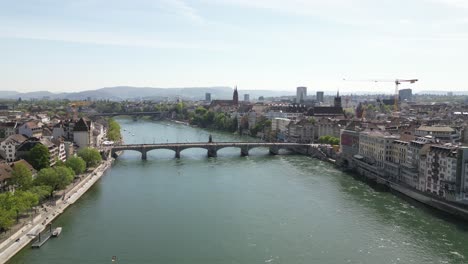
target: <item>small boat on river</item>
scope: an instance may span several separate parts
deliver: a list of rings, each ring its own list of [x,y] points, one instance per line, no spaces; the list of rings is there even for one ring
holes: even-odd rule
[[[57,229],[56,227],[52,233],[53,238],[54,237],[58,237],[60,234],[62,230],[62,227],[57,227]]]

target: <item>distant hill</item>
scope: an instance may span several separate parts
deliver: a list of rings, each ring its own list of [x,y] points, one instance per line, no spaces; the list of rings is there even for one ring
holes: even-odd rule
[[[23,99],[41,99],[45,98],[54,99],[84,100],[90,98],[94,100],[101,100],[106,99],[117,101],[135,99],[172,99],[177,98],[193,100],[200,100],[205,98],[205,93],[211,93],[211,99],[228,99],[232,98],[233,89],[229,87],[198,87],[176,88],[159,88],[143,87],[117,86],[77,92],[65,93],[52,93],[47,91],[43,91],[22,93],[14,91],[0,91],[0,98],[5,99],[17,99],[20,97]],[[243,101],[243,94],[250,94],[251,99],[257,98],[261,96],[269,97],[274,96],[293,95],[296,91],[281,91],[259,90],[239,90],[239,99]]]

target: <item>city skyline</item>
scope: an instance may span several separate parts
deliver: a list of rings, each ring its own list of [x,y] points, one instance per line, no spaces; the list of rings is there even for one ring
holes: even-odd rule
[[[468,56],[464,50],[468,43],[468,4],[455,0],[421,0],[410,3],[399,1],[388,3],[332,1],[290,1],[286,4],[279,1],[211,0],[192,1],[172,0],[148,1],[86,1],[78,3],[50,0],[35,5],[25,1],[1,1],[0,6],[0,53],[2,57],[0,90],[13,90],[24,92],[47,90],[52,92],[81,91],[114,86],[167,87],[233,86],[237,84],[242,90],[262,89],[294,91],[298,86],[305,86],[311,90],[359,92],[368,91],[386,92],[394,88],[393,83],[347,82],[342,79],[362,80],[419,78],[419,83],[399,87],[415,90],[441,90],[468,91],[464,70]]]

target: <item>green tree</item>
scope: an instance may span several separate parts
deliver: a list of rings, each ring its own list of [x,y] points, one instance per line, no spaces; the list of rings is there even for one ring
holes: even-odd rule
[[[74,174],[73,170],[67,167],[60,166],[53,168],[47,168],[40,170],[37,177],[35,180],[35,186],[50,186],[50,196],[52,196],[54,191],[63,189],[72,182],[73,178],[74,178]]]
[[[200,115],[204,115],[207,111],[207,109],[201,106],[197,107],[195,110],[195,114]]]
[[[109,140],[115,141],[119,141],[121,138],[121,128],[119,124],[112,118],[108,120],[108,129],[107,136]]]
[[[42,170],[40,169],[46,168],[50,166],[50,154],[48,148],[42,144],[36,144],[31,150],[27,156],[26,160],[37,170]]]
[[[11,227],[14,223],[14,212],[11,210],[7,210],[3,208],[0,207],[0,230],[6,230]]]
[[[101,162],[102,159],[100,154],[99,151],[93,148],[91,148],[87,147],[89,148],[84,148],[79,151],[78,152],[78,156],[82,158],[86,163],[86,166],[89,167],[93,167],[97,165]]]
[[[28,190],[32,185],[33,181],[32,174],[28,167],[24,164],[21,163],[17,163],[14,167],[12,171],[12,184],[17,188],[20,190]]]
[[[66,188],[73,180],[75,175],[74,171],[70,168],[65,166],[60,166],[54,168],[57,174],[58,180],[56,187],[56,190],[61,190]]]
[[[14,198],[16,202],[15,206],[16,216],[17,223],[19,220],[19,215],[27,210],[31,209],[32,207],[37,205],[39,200],[37,196],[33,193],[28,191],[16,191],[14,195]]]
[[[179,102],[181,103],[176,104],[175,109],[176,113],[181,114],[184,108],[184,106],[183,102]]]
[[[51,186],[44,185],[40,185],[38,186],[34,186],[29,189],[30,192],[34,194],[38,197],[39,201],[42,201],[52,193],[52,191],[53,191]]]
[[[19,221],[19,215],[23,212],[38,204],[38,200],[37,196],[30,192],[20,191],[16,191],[14,194],[10,192],[0,194],[0,208],[5,211],[13,212],[16,216],[16,221]]]
[[[76,175],[78,175],[82,173],[86,170],[86,163],[81,157],[77,157],[73,156],[73,157],[68,158],[65,163],[65,165],[73,170]]]

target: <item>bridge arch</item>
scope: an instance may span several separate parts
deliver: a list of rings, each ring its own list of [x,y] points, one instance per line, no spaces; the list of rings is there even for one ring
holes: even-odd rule
[[[212,151],[214,150],[208,146],[182,146],[180,147],[179,148],[179,157],[182,152],[186,152],[186,150],[196,150],[195,153],[199,152],[201,150],[205,153],[207,153],[208,157],[215,157],[216,155],[216,150]]]
[[[178,158],[177,154],[177,150],[173,148],[169,147],[159,147],[155,148],[147,148],[146,150],[147,154],[152,153],[154,154],[155,153],[159,152],[160,154],[162,153],[166,154],[168,153],[172,153],[169,155],[174,155]]]
[[[146,153],[144,153],[141,151],[137,149],[127,149],[122,151],[125,153],[131,152],[132,154],[130,155],[134,156],[133,152],[134,153],[135,152],[139,153],[142,159],[145,159]],[[116,157],[116,151],[114,150],[112,150],[111,155],[114,157]],[[118,149],[117,151],[119,151]]]
[[[240,152],[240,155],[243,156],[248,156],[249,154],[249,148],[248,146],[230,145],[232,146],[227,145],[225,146],[220,146],[216,148],[216,151],[219,152],[219,151],[224,152],[228,151],[230,149],[235,149]]]

